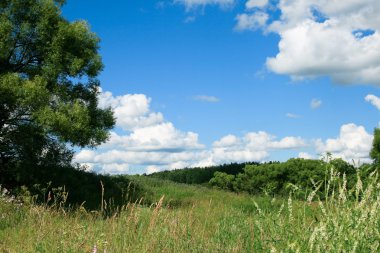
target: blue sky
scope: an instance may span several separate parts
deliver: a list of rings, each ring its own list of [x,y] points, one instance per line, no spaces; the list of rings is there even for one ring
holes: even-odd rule
[[[109,142],[94,150],[80,150],[75,159],[96,171],[106,173],[142,173],[188,166],[201,166],[229,162],[283,160],[293,157],[318,158],[320,153],[330,151],[336,156],[349,161],[354,160],[369,161],[368,154],[371,145],[373,129],[378,126],[380,102],[378,88],[380,84],[379,21],[380,4],[376,0],[355,1],[300,0],[290,1],[247,0],[195,0],[95,1],[68,1],[63,10],[63,15],[71,21],[86,19],[92,29],[101,39],[100,50],[105,68],[99,77],[103,92],[100,98],[101,106],[111,106],[115,110],[118,122]]]

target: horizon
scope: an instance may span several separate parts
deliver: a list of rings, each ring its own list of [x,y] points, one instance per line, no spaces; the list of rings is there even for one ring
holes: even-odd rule
[[[373,0],[340,2],[336,1],[314,0],[306,3],[302,0],[289,1],[250,0],[246,1],[220,0],[114,1],[104,4],[86,0],[78,2],[68,1],[61,12],[69,21],[86,20],[101,40],[100,50],[105,68],[99,77],[102,89],[99,99],[100,107],[113,107],[117,120],[109,141],[95,149],[76,150],[75,161],[87,165],[95,172],[114,174],[140,174],[189,167],[202,167],[228,163],[282,161],[295,157],[317,159],[321,153],[331,152],[333,156],[348,161],[370,162],[369,153],[372,146],[373,129],[379,125],[380,96],[378,90],[380,83],[380,43],[379,26],[380,3]]]

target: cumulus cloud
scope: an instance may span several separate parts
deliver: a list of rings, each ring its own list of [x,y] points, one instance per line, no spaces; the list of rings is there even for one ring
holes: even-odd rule
[[[313,109],[317,109],[318,108],[322,105],[322,101],[318,99],[312,99],[310,103],[310,107]]]
[[[289,136],[278,140],[276,137],[263,131],[255,132],[251,132],[240,138],[234,135],[228,135],[213,143],[213,148],[211,152],[212,163],[223,163],[243,161],[263,161],[268,159],[272,151],[289,149],[298,150],[307,149],[311,152],[302,151],[298,153],[298,158],[311,159],[316,159],[318,155],[328,152],[332,153],[333,157],[340,158],[348,162],[356,161],[356,163],[363,162],[370,162],[369,153],[371,149],[372,145],[373,136],[367,132],[363,126],[358,126],[352,123],[341,126],[338,138],[330,138],[326,140],[318,139],[314,141],[308,141],[300,137]],[[309,144],[314,142],[314,146]]]
[[[204,146],[198,143],[198,134],[191,132],[183,132],[175,128],[172,123],[168,122],[163,123],[136,129],[129,134],[125,135],[119,135],[115,132],[111,132],[111,136],[109,142],[103,145],[105,147],[116,147],[134,151],[145,150],[153,151],[156,150],[175,150],[198,149]]]
[[[105,171],[105,165],[120,164],[125,164],[131,166],[139,165],[140,167],[147,166],[165,167],[170,169],[172,167],[170,165],[180,162],[186,164],[194,160],[198,160],[203,158],[202,152],[197,152],[185,151],[177,152],[155,151],[132,151],[120,149],[114,149],[104,150],[100,150],[94,153],[90,158],[91,159],[81,160],[81,154],[83,151],[79,152],[76,157],[76,161],[82,163],[96,164],[100,167],[99,169]]]
[[[148,166],[146,169],[146,173],[149,174],[156,173],[154,172],[158,172],[161,170],[157,167],[155,166]]]
[[[301,148],[307,146],[306,141],[299,137],[287,137],[277,140],[275,136],[269,134],[263,131],[257,132],[250,132],[239,138],[239,137],[232,135],[228,135],[213,143],[213,147],[211,151],[211,157],[213,162],[217,164],[218,163],[238,162],[245,161],[262,161],[270,156],[270,151],[274,150],[293,149]]]
[[[297,80],[322,76],[330,76],[336,83],[347,84],[369,84],[380,86],[380,1],[374,0],[349,0],[345,1],[329,0],[296,0],[292,1],[282,0],[270,8],[265,7],[265,1],[256,1],[248,0],[246,4],[246,12],[237,16],[237,27],[241,29],[254,30],[260,26],[267,32],[275,32],[281,37],[278,45],[279,51],[276,56],[267,58],[266,65],[270,71],[280,74],[286,74]],[[277,16],[279,11],[281,15]]]
[[[370,94],[366,96],[365,99],[366,101],[371,103],[373,105],[379,110],[380,110],[380,98],[374,95]]]
[[[151,112],[149,107],[151,100],[143,94],[129,94],[121,96],[113,96],[111,92],[101,92],[99,96],[99,107],[104,108],[110,107],[113,109],[116,119],[117,117],[116,126],[120,127],[127,131],[143,127],[150,126],[161,123],[164,121],[162,113]]]
[[[165,121],[161,113],[153,112],[150,108],[151,99],[142,94],[130,94],[119,96],[115,96],[109,92],[100,92],[99,99],[99,105],[103,108],[111,107],[114,111],[116,119],[116,126],[120,132],[112,131],[108,142],[103,144],[96,150],[83,149],[75,155],[75,161],[81,163],[86,164],[91,170],[103,173],[124,173],[129,172],[131,167],[139,166],[144,167],[151,172],[153,167],[151,166],[163,165],[168,167],[179,162],[197,160],[203,159],[199,151],[203,149],[204,145],[200,144],[198,138],[198,134],[191,132],[184,132],[177,129],[171,122]]]
[[[225,136],[219,140],[214,142],[213,145],[213,146],[217,148],[222,147],[227,147],[236,146],[240,144],[240,142],[239,138],[234,135],[230,135],[232,134]]]
[[[247,9],[252,9],[257,7],[261,8],[267,5],[269,1],[270,0],[248,0],[245,5]]]
[[[339,136],[337,138],[327,139],[325,142],[320,139],[316,140],[316,148],[317,152],[322,153],[330,152],[335,157],[341,158],[349,162],[355,161],[356,162],[370,162],[369,153],[372,146],[373,136],[367,132],[363,126],[358,126],[352,123],[346,124],[341,127]]]
[[[267,23],[269,16],[268,14],[264,12],[258,11],[259,12],[251,13],[247,14],[247,13],[240,14],[236,16],[237,23],[234,29],[240,31],[245,30],[256,30],[262,27]]]
[[[306,142],[300,137],[285,137],[279,141],[275,141],[271,143],[269,143],[269,147],[275,149],[295,149],[299,148],[304,147],[306,146]]]
[[[200,95],[198,95],[193,97],[194,100],[206,102],[215,103],[220,101],[220,99],[214,96]]]
[[[298,158],[309,159],[314,159],[316,158],[312,155],[306,152],[301,152],[298,154]]]

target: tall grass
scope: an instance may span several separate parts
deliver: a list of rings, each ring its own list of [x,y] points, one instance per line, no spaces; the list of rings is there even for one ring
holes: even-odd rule
[[[380,234],[380,185],[376,175],[372,175],[367,184],[363,185],[359,177],[354,189],[346,189],[347,183],[344,177],[332,173],[326,192],[326,197],[322,200],[318,198],[317,188],[303,201],[293,199],[291,194],[288,199],[273,199],[269,197],[257,197],[214,190],[206,188],[172,183],[155,179],[138,178],[149,189],[156,201],[149,205],[143,204],[153,202],[143,199],[124,206],[112,216],[105,217],[101,211],[91,213],[83,208],[70,211],[59,206],[27,205],[17,205],[7,202],[7,197],[0,197],[0,252],[185,252],[379,252]]]

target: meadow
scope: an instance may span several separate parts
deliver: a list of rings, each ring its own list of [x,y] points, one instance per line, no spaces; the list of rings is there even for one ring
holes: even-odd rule
[[[83,207],[72,209],[63,206],[61,202],[56,201],[52,204],[35,204],[31,202],[14,203],[7,194],[3,193],[0,202],[0,252],[378,252],[380,240],[380,185],[374,172],[366,184],[358,177],[355,186],[351,189],[346,189],[347,183],[345,177],[333,172],[326,183],[327,198],[320,200],[315,190],[310,192],[302,199],[291,197],[296,193],[296,189],[290,192],[289,197],[256,196],[219,190],[197,185],[186,185],[142,176],[130,178],[142,185],[147,193],[139,200],[116,208],[109,202],[104,200],[99,211],[88,211]]]
[[[366,93],[365,100],[379,109],[379,99],[372,89],[346,93],[323,85],[323,89],[303,91],[306,87],[278,88],[285,80],[270,77],[271,73],[290,75],[300,81],[320,76],[327,82],[379,85],[378,74],[380,67],[372,53],[377,51],[379,27],[370,25],[380,8],[369,1],[339,1],[277,1],[241,1],[232,20],[255,21],[241,30],[267,30],[281,36],[265,36],[268,41],[257,36],[254,45],[260,52],[256,55],[258,75],[246,74],[251,55],[245,45],[253,45],[248,41],[235,41],[237,33],[230,33],[240,27],[240,21],[224,34],[225,27],[219,18],[203,18],[205,5],[226,5],[232,0],[174,0],[172,5],[160,1],[149,7],[153,1],[117,1],[127,3],[123,8],[118,4],[89,4],[81,6],[77,1],[63,9],[66,0],[0,0],[0,253],[58,252],[87,253],[156,252],[380,252],[380,184],[377,173],[380,166],[380,129],[376,128],[372,137],[363,126],[378,125],[377,114],[367,114],[367,108],[353,102]],[[294,158],[284,162],[251,162],[217,165],[223,161],[262,160],[273,159],[270,154],[291,149],[326,152],[326,159],[317,160]],[[216,165],[212,167],[162,171],[142,176],[108,175],[100,173],[140,173],[155,168],[172,168],[184,164],[204,164],[203,160]],[[324,130],[353,120],[352,115],[364,115],[368,120],[342,125],[338,139],[327,139],[332,132]],[[372,164],[351,164],[328,153],[330,149],[349,160],[363,158]],[[274,44],[273,38],[280,39],[278,56],[266,55]],[[312,35],[321,33],[320,40],[295,38],[305,31]],[[102,43],[85,18],[90,16],[95,30],[107,36]],[[308,126],[307,135],[316,139],[290,136],[287,129],[294,133],[306,133],[302,126]],[[169,8],[186,3],[182,18]],[[202,102],[220,102],[214,91],[219,93],[223,101],[214,108]],[[319,113],[306,111],[308,99],[313,111],[322,105],[322,97],[324,107]],[[152,99],[140,91],[147,91],[159,100],[151,104]],[[188,130],[175,127],[174,117]],[[202,7],[200,15],[193,11],[192,5]],[[108,66],[103,65],[100,45],[105,56]],[[206,96],[193,94],[196,90],[207,92]],[[292,45],[301,46],[302,56]],[[215,116],[215,125],[211,124],[210,115]],[[264,127],[262,132],[247,131]],[[244,137],[235,136],[236,132],[244,133]],[[296,15],[288,15],[293,7]],[[302,152],[298,156],[313,157]],[[265,62],[269,71],[262,71]],[[335,40],[333,34],[345,40]],[[245,40],[252,36],[238,36]],[[131,94],[124,94],[126,86]],[[300,118],[297,124],[291,118]],[[291,113],[299,109],[300,115]]]

